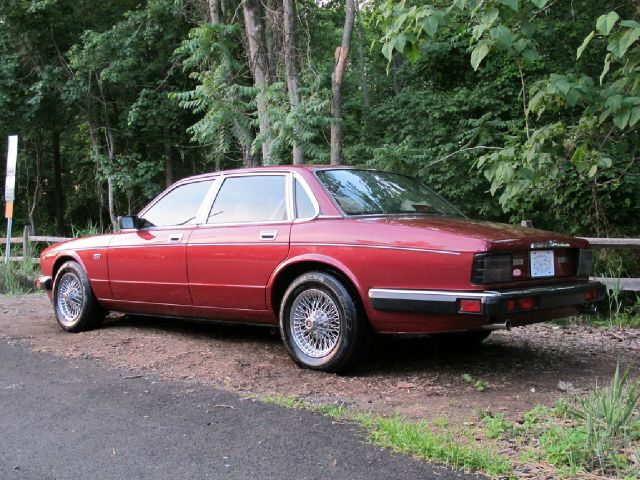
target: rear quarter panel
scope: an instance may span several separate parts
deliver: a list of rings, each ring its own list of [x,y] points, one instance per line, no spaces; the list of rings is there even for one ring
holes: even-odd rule
[[[304,261],[316,261],[329,264],[342,271],[354,284],[362,300],[370,322],[376,331],[413,331],[424,328],[426,322],[435,330],[446,330],[452,319],[432,316],[374,310],[369,306],[368,291],[372,288],[426,289],[471,289],[470,282],[472,259],[475,252],[483,249],[484,242],[437,232],[433,235],[427,235],[412,228],[374,223],[368,225],[361,220],[337,219],[319,219],[314,221],[296,224],[292,227],[289,262]]]

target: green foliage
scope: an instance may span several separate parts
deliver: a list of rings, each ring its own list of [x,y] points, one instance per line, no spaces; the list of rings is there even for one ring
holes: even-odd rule
[[[546,0],[460,0],[433,2],[379,0],[361,3],[343,87],[343,126],[345,158],[350,163],[417,175],[472,216],[513,223],[529,217],[538,227],[585,235],[639,235],[640,163],[637,159],[640,101],[638,73],[640,26],[633,3],[614,4],[607,0],[550,1]],[[304,148],[307,162],[322,163],[328,161],[332,72],[344,22],[342,2],[296,2],[295,37],[301,101],[296,108],[289,107],[278,28],[265,28],[271,40],[269,87],[254,89],[244,43],[242,10],[228,9],[222,25],[211,25],[201,4],[181,1],[10,0],[0,8],[0,124],[0,144],[9,132],[21,134],[15,225],[33,223],[40,234],[55,230],[56,202],[60,198],[65,230],[92,222],[102,228],[109,223],[107,187],[112,186],[116,213],[134,213],[173,179],[210,170],[259,163],[262,143],[269,139],[272,163],[289,163],[294,142]],[[258,135],[256,106],[258,95],[266,99],[270,129]],[[63,185],[57,186],[53,151],[59,138]]]
[[[640,432],[639,403],[640,395],[637,384],[632,383],[629,379],[628,370],[621,374],[619,365],[617,365],[614,375],[609,385],[603,388],[599,387],[587,395],[576,398],[573,408],[567,413],[579,422],[578,432],[583,436],[583,443],[595,464],[594,467],[605,473],[612,471],[622,473],[631,466],[624,453],[632,441],[640,439]]]
[[[513,61],[521,86],[512,95],[511,121],[498,131],[491,149],[475,156],[475,165],[490,184],[489,192],[498,196],[501,209],[511,214],[512,218],[534,217],[536,225],[577,233],[586,231],[605,232],[612,230],[638,232],[633,217],[639,213],[634,197],[640,189],[638,163],[633,155],[639,143],[635,126],[640,117],[640,108],[635,91],[640,83],[636,79],[636,46],[640,33],[636,20],[621,20],[618,12],[599,13],[608,7],[607,2],[584,2],[569,11],[573,22],[566,22],[567,8],[557,2],[512,0],[491,2],[477,1],[454,2],[446,7],[409,1],[382,3],[373,13],[381,30],[382,53],[390,61],[402,54],[415,63],[430,55],[435,45],[446,39],[467,38],[471,68],[483,73],[494,69],[493,63],[497,61],[503,70]],[[593,61],[600,54],[604,56],[604,67],[599,79],[594,77]],[[433,16],[438,18],[438,30],[426,29],[421,20]],[[585,37],[577,33],[593,25],[597,28]],[[572,52],[565,47],[568,38],[577,40]],[[491,92],[491,99],[506,98],[505,92]],[[625,15],[636,17],[637,13],[625,6]],[[598,43],[592,55],[588,55],[594,43]],[[484,145],[472,140],[469,146]],[[576,55],[576,46],[578,61],[572,61],[570,56]],[[536,211],[545,213],[537,218]]]
[[[225,158],[236,156],[240,160],[238,143],[247,146],[253,142],[252,128],[254,123],[255,99],[258,93],[250,84],[237,50],[240,43],[240,30],[234,25],[220,25],[204,24],[191,30],[188,39],[184,40],[175,53],[176,58],[181,60],[185,71],[191,72],[189,76],[197,83],[192,90],[181,92],[172,92],[169,97],[178,101],[181,108],[190,110],[200,118],[187,129],[193,140],[202,144],[211,146],[212,158],[218,166]]]
[[[25,258],[19,262],[11,262],[7,265],[5,262],[5,258],[3,254],[0,263],[0,294],[17,295],[32,292],[34,283],[37,265],[35,265],[31,258]]]

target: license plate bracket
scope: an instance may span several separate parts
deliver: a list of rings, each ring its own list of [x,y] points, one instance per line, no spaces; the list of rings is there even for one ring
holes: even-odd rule
[[[534,250],[530,252],[530,269],[532,278],[551,277],[555,276],[555,267],[554,250]]]

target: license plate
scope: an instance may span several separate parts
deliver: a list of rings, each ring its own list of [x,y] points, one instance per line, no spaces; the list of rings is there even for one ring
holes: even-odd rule
[[[551,277],[555,275],[554,264],[554,250],[537,250],[530,252],[530,260],[531,276],[532,278],[547,277]]]

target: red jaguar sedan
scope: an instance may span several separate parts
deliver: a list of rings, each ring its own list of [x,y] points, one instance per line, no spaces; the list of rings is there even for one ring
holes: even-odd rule
[[[372,333],[417,334],[451,333],[461,342],[480,342],[494,331],[576,314],[603,297],[603,285],[589,280],[592,254],[587,241],[540,230],[468,219],[459,210],[415,179],[398,174],[358,168],[325,166],[277,166],[219,172],[183,179],[164,191],[137,215],[120,217],[120,232],[76,239],[49,247],[41,255],[42,274],[37,284],[49,292],[60,327],[73,333],[99,326],[108,311],[167,317],[186,317],[279,326],[288,353],[299,366],[332,372],[343,370],[360,360]]]

